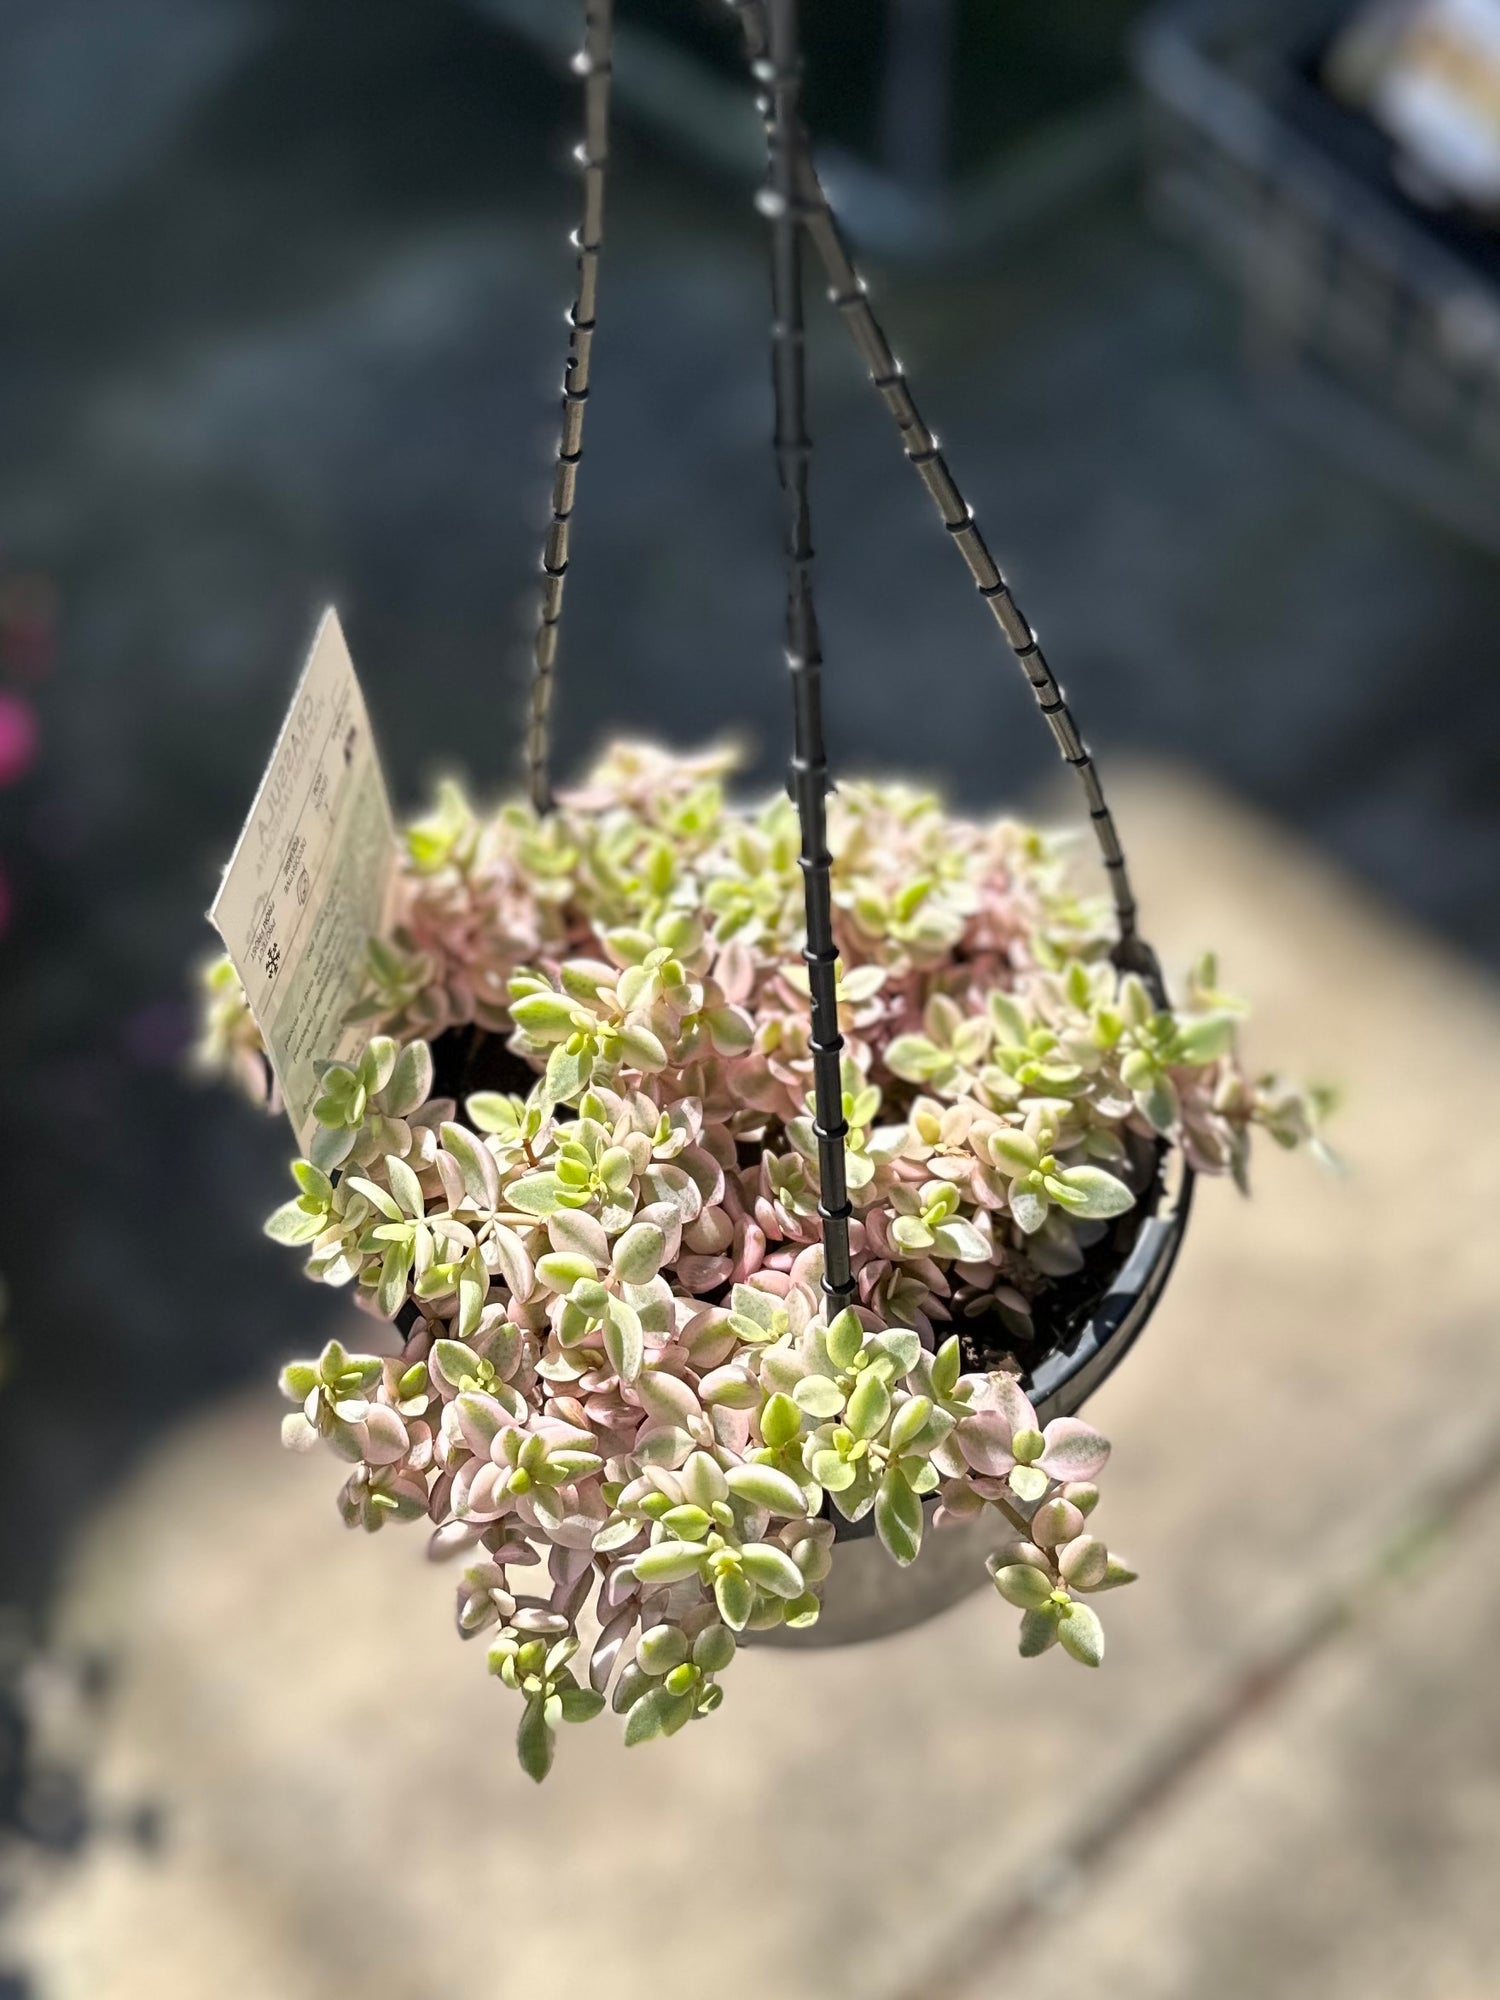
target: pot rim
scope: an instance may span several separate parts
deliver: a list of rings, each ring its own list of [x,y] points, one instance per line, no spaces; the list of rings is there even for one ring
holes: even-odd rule
[[[1176,1187],[1167,1189],[1162,1206],[1145,1218],[1133,1244],[1085,1321],[1067,1341],[1054,1347],[1031,1369],[1022,1371],[1020,1382],[1036,1409],[1040,1425],[1056,1417],[1074,1415],[1123,1360],[1148,1323],[1168,1284],[1187,1228],[1196,1176],[1178,1148],[1168,1148],[1168,1158],[1176,1162]],[[837,1542],[863,1539],[874,1534],[873,1509],[852,1523],[830,1508]],[[928,1495],[926,1505],[935,1506],[937,1495]]]

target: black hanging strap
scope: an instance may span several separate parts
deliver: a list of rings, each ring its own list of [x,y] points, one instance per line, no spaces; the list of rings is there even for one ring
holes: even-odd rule
[[[808,235],[828,276],[831,298],[897,428],[905,455],[917,472],[1005,638],[1022,667],[1063,760],[1077,772],[1110,888],[1120,934],[1117,961],[1154,973],[1154,959],[1138,934],[1136,906],[1122,844],[1095,764],[1036,636],[1020,609],[934,437],[919,411],[910,384],[868,299],[867,287],[847,249],[804,141],[799,147],[796,195]],[[775,0],[728,0],[740,23],[747,51],[758,77],[770,51],[774,30]]]
[[[582,445],[596,318],[599,255],[602,248],[613,28],[613,0],[586,0],[584,45],[573,64],[584,80],[584,137],[576,155],[583,169],[584,193],[582,222],[573,239],[578,254],[575,298],[569,315],[570,341],[564,378],[562,419],[554,477],[552,511],[542,559],[542,599],[536,635],[526,751],[530,797],[538,813],[550,811],[553,802],[549,771],[551,711],[558,635],[569,556],[570,531]]]
[[[822,718],[821,655],[813,592],[808,478],[810,443],[807,427],[802,274],[801,164],[804,143],[799,101],[801,84],[797,0],[769,0],[766,58],[758,71],[768,93],[769,180],[763,204],[770,220],[772,281],[772,347],[776,460],[785,503],[787,575],[786,653],[793,694],[794,741],[790,785],[799,816],[807,934],[804,952],[810,983],[815,1116],[825,1257],[824,1292],[830,1317],[851,1302],[855,1290],[850,1261],[841,1059],[836,993],[838,957],[833,931],[825,800],[829,782]]]

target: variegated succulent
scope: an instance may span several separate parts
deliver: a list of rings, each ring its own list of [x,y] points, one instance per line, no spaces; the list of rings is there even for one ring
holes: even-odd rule
[[[452,786],[410,832],[396,928],[372,944],[364,1056],[325,1068],[311,1153],[267,1229],[396,1332],[370,1355],[329,1348],[284,1372],[289,1445],[329,1444],[352,1465],[340,1505],[351,1524],[427,1518],[435,1554],[460,1556],[459,1632],[489,1634],[492,1671],[522,1697],[517,1749],[534,1778],[546,1774],[560,1722],[585,1720],[612,1699],[634,1744],[714,1710],[741,1633],[816,1621],[839,1519],[869,1517],[894,1562],[916,1561],[927,1525],[991,1514],[998,1593],[1021,1610],[1023,1654],[1052,1645],[1097,1666],[1104,1640],[1090,1597],[1132,1578],[1091,1527],[1107,1442],[1078,1418],[1037,1425],[1016,1356],[1034,1358],[1047,1297],[1138,1204],[1165,1144],[1243,1184],[1255,1126],[1283,1145],[1315,1140],[1321,1100],[1239,1068],[1239,1013],[1205,960],[1173,1009],[1112,963],[1106,909],[1072,889],[1062,844],[1007,821],[986,827],[948,817],[933,797],[893,786],[848,786],[829,802],[857,1304],[825,1318],[795,813],[785,799],[742,811],[725,801],[726,757],[682,759],[627,744],[544,820],[517,804],[480,817]],[[525,1093],[434,1098],[430,1036],[474,1025],[506,1039],[533,1079]],[[212,989],[211,1043],[243,1071],[255,1044],[222,973]]]

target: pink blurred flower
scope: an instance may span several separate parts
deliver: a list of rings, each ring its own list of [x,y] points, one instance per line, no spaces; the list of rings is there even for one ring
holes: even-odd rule
[[[39,731],[34,711],[25,698],[10,691],[0,690],[0,786],[12,784],[25,775],[35,761],[39,744]]]

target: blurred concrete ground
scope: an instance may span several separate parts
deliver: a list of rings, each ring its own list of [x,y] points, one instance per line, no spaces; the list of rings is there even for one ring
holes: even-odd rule
[[[458,753],[491,786],[518,766],[518,688],[560,361],[572,183],[555,170],[571,139],[567,90],[450,0],[35,0],[0,18],[0,254],[7,275],[0,332],[0,570],[44,572],[62,595],[62,664],[39,700],[45,755],[36,776],[0,798],[0,850],[18,914],[0,947],[0,1263],[17,1366],[0,1397],[0,1564],[7,1594],[44,1604],[77,1549],[72,1618],[131,1578],[131,1686],[114,1724],[110,1771],[176,1786],[168,1735],[200,1778],[176,1796],[178,1839],[155,1871],[106,1853],[45,1931],[45,1962],[131,1953],[167,1977],[172,1935],[202,1992],[217,1923],[241,1922],[242,1973],[226,1958],[221,1990],[323,1992],[319,1941],[338,1934],[267,1857],[308,1818],[333,1852],[371,1839],[367,1796],[328,1803],[346,1761],[306,1722],[296,1755],[275,1750],[267,1718],[338,1683],[312,1598],[277,1601],[284,1540],[331,1553],[350,1614],[370,1633],[410,1627],[414,1686],[496,1719],[495,1692],[446,1633],[445,1591],[387,1537],[371,1551],[346,1544],[327,1508],[331,1485],[276,1453],[265,1392],[275,1363],[326,1326],[326,1303],[259,1237],[288,1146],[281,1130],[184,1085],[183,968],[207,947],[204,909],[278,722],[315,611],[336,597],[382,731],[394,789],[412,805],[426,776]],[[972,1916],[974,1952],[951,1979],[984,1978],[1052,1865],[1081,1851],[1090,1883],[1089,1946],[1127,1992],[1212,1990],[1203,1952],[1265,1950],[1278,1923],[1289,1957],[1248,1992],[1395,1975],[1396,1943],[1484,1972],[1488,1917],[1462,1865],[1481,1826],[1494,1746],[1477,1703],[1458,1700],[1461,1642],[1422,1667],[1413,1633],[1484,1628],[1486,1497],[1456,1529],[1458,1556],[1423,1583],[1417,1610],[1378,1590],[1362,1615],[1389,1662],[1377,1677],[1335,1633],[1278,1701],[1192,1765],[1263,1676],[1262,1648],[1298,1655],[1335,1577],[1359,1579],[1433,1481],[1484,1461],[1494,1280],[1481,1279],[1495,1146],[1478,1122],[1495,1022],[1459,960],[1368,911],[1350,879],[1492,967],[1500,950],[1494,563],[1370,488],[1335,457],[1268,420],[1236,353],[1237,308],[1147,227],[1126,173],[1011,248],[948,276],[876,275],[901,352],[1110,772],[1124,753],[1173,759],[1215,788],[1137,787],[1126,832],[1140,844],[1147,914],[1177,964],[1204,941],[1262,1003],[1261,1049],[1345,1078],[1363,1175],[1351,1191],[1268,1161],[1260,1207],[1206,1201],[1182,1286],[1141,1364],[1102,1405],[1123,1439],[1112,1507],[1152,1573],[1116,1614],[1110,1674],[1024,1678],[988,1605],[954,1614],[954,1658],[907,1639],[911,1680],[856,1702],[855,1835],[793,1816],[846,1921],[862,1896],[903,1916],[912,1978],[946,1979],[931,1918]],[[622,134],[561,695],[564,761],[624,725],[691,743],[729,723],[755,733],[764,778],[785,740],[761,244],[745,191],[699,184]],[[967,805],[1027,795],[1052,768],[1044,732],[834,329],[815,340],[816,495],[832,739],[843,768],[904,765],[947,777]],[[663,1844],[698,1813],[732,1828],[769,1881],[778,1852],[761,1820],[777,1790],[733,1761],[736,1735],[808,1691],[786,1752],[845,1725],[833,1669],[749,1661],[700,1768],[661,1760],[629,1778]],[[903,1902],[897,1863],[910,1845],[884,1791],[888,1745],[935,1707],[974,1713],[923,1781],[917,1888]],[[1097,1819],[1069,1820],[1053,1798],[1036,1832],[996,1788],[1118,1728]],[[566,1844],[594,1780],[590,1737],[530,1820]],[[195,1555],[263,1510],[260,1551],[224,1597]],[[1048,1731],[1026,1755],[999,1743],[999,1703],[1047,1691]],[[430,1696],[416,1791],[459,1779],[459,1749]],[[1408,1783],[1409,1765],[1372,1756],[1389,1727],[1464,1779]],[[418,1851],[405,1922],[425,1938],[443,1892]],[[522,1949],[540,1966],[573,1906],[555,1885]],[[1219,1423],[1177,1475],[1169,1438],[1195,1408]],[[478,1820],[515,1805],[507,1749],[482,1781]],[[1181,1901],[1132,1942],[1128,1912],[1174,1881]],[[1244,831],[1233,798],[1247,798],[1304,844]],[[1330,1785],[1300,1799],[1296,1745],[1311,1744]],[[1191,1591],[1225,1621],[1178,1642]],[[1258,1860],[1201,1830],[1249,1821]],[[1185,1767],[1170,1815],[1147,1812],[1149,1791]],[[1310,1442],[1306,1415],[1343,1411],[1339,1436]],[[1316,1855],[1328,1917],[1299,1902]],[[883,1934],[876,1953],[891,1991],[907,1973]],[[1347,1732],[1341,1670],[1367,1691]],[[1328,1495],[1353,1495],[1358,1523],[1328,1519]],[[221,1399],[252,1383],[251,1404],[225,1415]]]
[[[1492,1148],[1453,1170],[1455,1132],[1500,1089],[1500,997],[1417,931],[1388,919],[1308,850],[1164,769],[1123,787],[1156,930],[1173,962],[1210,931],[1258,1003],[1252,1049],[1347,1079],[1347,1181],[1281,1156],[1260,1161],[1253,1203],[1207,1187],[1173,1289],[1141,1347],[1092,1408],[1117,1443],[1105,1506],[1143,1581],[1106,1605],[1110,1655],[1100,1673],[1014,1657],[1014,1620],[988,1591],[904,1636],[831,1653],[742,1655],[714,1721],[669,1744],[625,1753],[613,1721],[564,1735],[554,1776],[537,1792],[512,1763],[513,1702],[451,1631],[451,1576],[423,1564],[420,1535],[348,1536],[335,1519],[336,1462],[281,1457],[269,1386],[183,1424],[84,1536],[63,1589],[63,1634],[116,1656],[123,1674],[96,1771],[106,1799],[156,1798],[167,1818],[161,1859],[101,1850],[36,1906],[21,1935],[48,2000],[329,2000],[356,1987],[389,2000],[603,1985],[622,1999],[689,1992],[885,2000],[1095,1990],[1143,2000],[1477,2000],[1500,1987],[1500,1917],[1492,1891],[1500,1780],[1493,1646],[1500,1641],[1500,1401],[1489,1221],[1500,1198],[1500,1160]],[[1463,1062],[1405,1069],[1390,1058],[1411,1021]]]

